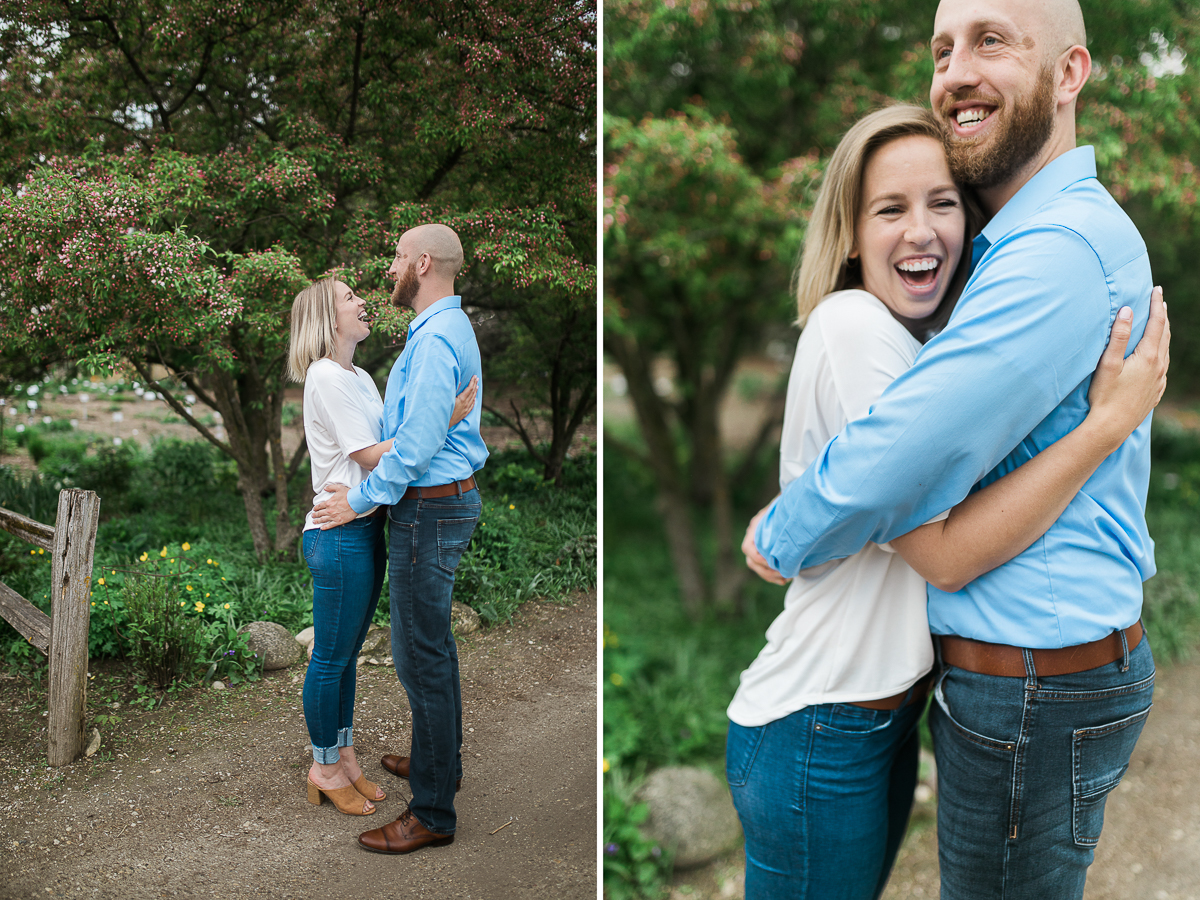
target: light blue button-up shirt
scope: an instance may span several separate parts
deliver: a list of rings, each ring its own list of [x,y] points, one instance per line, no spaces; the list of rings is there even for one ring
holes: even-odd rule
[[[1097,180],[1093,148],[1079,147],[1057,158],[1031,179],[993,218],[973,245],[974,270],[946,329],[921,350],[913,367],[888,387],[869,415],[846,426],[808,470],[788,484],[756,532],[757,545],[770,564],[784,575],[856,552],[869,541],[884,542],[905,533],[961,501],[970,491],[1010,472],[1077,426],[1087,414],[1087,390],[1118,310],[1126,304],[1135,311],[1131,350],[1146,326],[1152,283],[1146,248],[1134,225]],[[1102,464],[1044,536],[1018,556],[952,594],[929,587],[930,630],[1013,646],[1051,648],[1080,644],[1133,624],[1141,613],[1142,581],[1154,575],[1153,545],[1144,518],[1149,466],[1150,417]]]
[[[383,439],[395,438],[392,449],[384,454],[368,478],[348,492],[347,499],[352,509],[361,514],[374,506],[399,502],[408,486],[438,486],[465,479],[482,468],[489,453],[480,433],[483,388],[480,353],[469,318],[462,310],[460,296],[447,296],[428,307],[410,323],[405,348],[392,367],[385,391]],[[465,389],[472,375],[481,378],[475,407],[465,418],[447,430],[457,394]]]

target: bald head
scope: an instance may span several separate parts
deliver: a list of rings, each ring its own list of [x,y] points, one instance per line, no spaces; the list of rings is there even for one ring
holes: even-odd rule
[[[1050,61],[1075,44],[1086,48],[1086,31],[1082,13],[1078,0],[942,0],[935,16],[935,32],[940,31],[944,23],[966,18],[983,23],[993,21],[1010,27],[1016,35],[1027,41],[1029,46],[1036,45],[1045,60]]]
[[[428,254],[432,262],[434,273],[443,278],[454,279],[462,267],[464,256],[460,240],[455,232],[445,224],[426,224],[414,228],[404,233],[399,240],[409,259],[417,259],[423,254]]]
[[[1054,55],[1074,45],[1086,46],[1086,31],[1082,12],[1078,0],[1042,0],[1041,4],[1044,18],[1047,49]]]

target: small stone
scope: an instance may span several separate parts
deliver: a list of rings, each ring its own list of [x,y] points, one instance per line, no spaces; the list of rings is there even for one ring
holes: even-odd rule
[[[295,635],[295,640],[300,644],[306,647],[312,644],[315,638],[315,630],[314,626],[309,626]]]
[[[85,751],[85,757],[89,758],[95,755],[101,744],[101,736],[99,731],[97,728],[93,728],[91,739]]]
[[[917,803],[925,803],[931,801],[934,795],[933,791],[927,784],[919,784],[916,788],[914,794],[914,798]]]
[[[212,682],[211,688],[218,691],[225,690],[227,686],[221,681],[217,680]]]
[[[373,623],[369,628],[360,651],[361,654],[367,657],[382,657],[391,654],[391,631]]]
[[[374,657],[371,657],[367,659],[368,664],[375,666],[379,666],[382,664],[380,660]]]

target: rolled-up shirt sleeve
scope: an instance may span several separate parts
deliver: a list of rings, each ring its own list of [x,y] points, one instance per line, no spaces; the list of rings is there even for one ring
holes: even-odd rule
[[[801,569],[856,553],[869,541],[884,543],[957,504],[1071,393],[1079,421],[1086,415],[1086,387],[1103,349],[1115,311],[1103,268],[1092,246],[1074,231],[1057,225],[1033,225],[1003,238],[987,249],[945,331],[924,346],[912,368],[894,381],[866,417],[851,422],[827,444],[814,463],[788,485],[759,524],[755,542],[771,566],[789,578]]]
[[[430,333],[415,335],[408,350],[407,373],[401,400],[395,408],[401,411],[399,425],[395,430],[393,447],[382,456],[377,466],[363,482],[347,494],[350,507],[360,514],[377,505],[389,505],[399,502],[409,485],[425,473],[434,457],[445,443],[456,396],[460,365],[452,347],[441,334]],[[385,434],[392,430],[385,421]]]

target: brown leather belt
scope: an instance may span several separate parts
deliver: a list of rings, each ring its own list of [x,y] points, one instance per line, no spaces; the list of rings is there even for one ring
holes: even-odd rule
[[[923,700],[927,697],[934,675],[931,673],[925,676],[910,689],[888,697],[872,700],[850,702],[848,704],[875,710],[891,711]]]
[[[955,636],[938,636],[942,659],[945,664],[980,674],[1014,677],[1027,677],[1023,648],[994,644]],[[1114,632],[1101,639],[1085,644],[1055,649],[1030,649],[1036,676],[1048,676],[1070,674],[1090,670],[1124,658],[1120,632]],[[1143,630],[1140,620],[1124,630],[1127,647],[1131,650],[1141,641]]]
[[[464,480],[444,485],[432,486],[410,486],[403,495],[403,499],[421,499],[438,498],[468,492],[477,486],[473,475]]]

